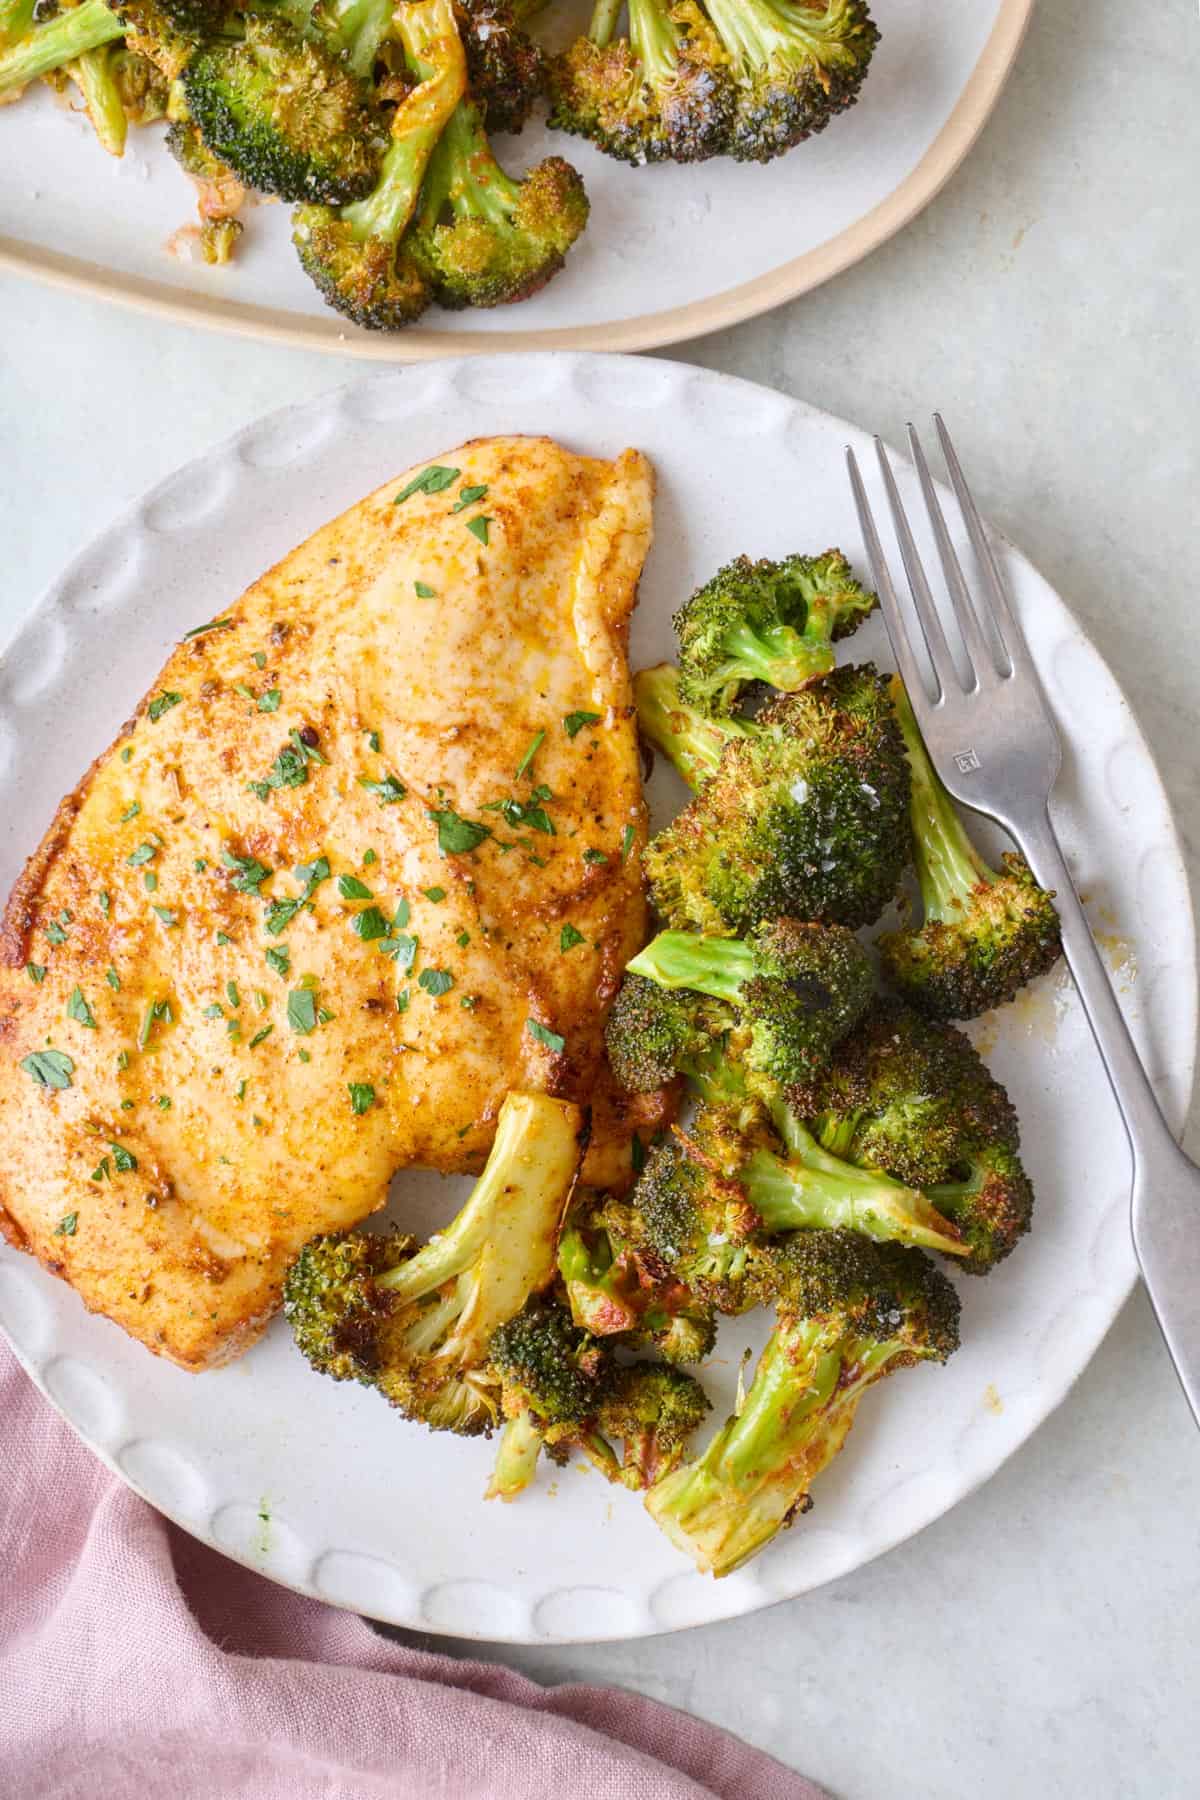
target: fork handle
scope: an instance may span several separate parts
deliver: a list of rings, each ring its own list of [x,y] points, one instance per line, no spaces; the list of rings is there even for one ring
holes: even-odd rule
[[[1123,1120],[1133,1159],[1132,1229],[1134,1245],[1152,1305],[1196,1422],[1200,1425],[1200,1169],[1180,1149],[1163,1116],[1108,977],[1047,810],[1031,824],[1010,827],[1041,886],[1055,892],[1064,952]]]

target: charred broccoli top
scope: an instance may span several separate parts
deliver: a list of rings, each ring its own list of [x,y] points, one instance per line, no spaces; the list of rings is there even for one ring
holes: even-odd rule
[[[546,87],[546,59],[544,53],[522,27],[523,20],[537,7],[508,0],[461,0],[460,22],[467,60],[469,90],[482,107],[489,133],[519,133]]]
[[[723,1577],[747,1561],[810,1504],[810,1484],[842,1447],[866,1387],[904,1366],[924,1360],[945,1361],[958,1345],[959,1302],[952,1286],[920,1252],[872,1242],[840,1230],[797,1232],[779,1256],[778,1322],[760,1358],[743,1405],[695,1460],[680,1465],[650,1488],[645,1504],[660,1526],[705,1571]]]
[[[870,665],[841,668],[798,693],[776,699],[726,745],[717,770],[690,805],[650,843],[644,859],[655,907],[673,927],[744,931],[762,920],[785,915],[858,927],[873,922],[894,895],[910,852],[908,817],[909,774],[900,734],[883,680]]]
[[[803,1082],[826,1064],[834,1044],[859,1018],[873,995],[872,967],[861,945],[846,927],[805,924],[789,917],[756,926],[744,940],[676,931],[662,932],[628,964],[628,972],[672,991],[688,990],[724,1004],[728,1027],[744,1045],[744,1059],[750,1069],[781,1085]],[[714,1008],[703,1008],[690,1038],[674,1025],[674,1010],[653,1036],[653,1060],[664,1062],[671,1043],[678,1042],[683,1057],[674,1065],[682,1070],[697,1053],[699,1034],[712,1032]],[[628,1018],[620,1015],[608,1038],[619,1060],[635,1061],[636,1051],[623,1055]]]
[[[935,1018],[968,1019],[1011,1000],[1022,986],[1054,965],[1062,949],[1053,896],[1041,889],[1023,857],[1011,852],[1002,856],[1000,871],[992,870],[978,854],[927,754],[901,681],[893,678],[892,695],[912,771],[911,795],[912,835],[924,914],[921,929],[898,931],[881,938],[879,947],[886,974],[907,1001]]]
[[[729,60],[735,103],[727,150],[735,159],[767,162],[824,128],[835,115],[855,103],[879,37],[864,0],[758,0],[705,0],[707,11]]]
[[[191,59],[182,77],[188,109],[209,149],[256,190],[288,200],[338,204],[363,199],[374,185],[388,134],[363,82],[341,65],[323,44],[303,37],[283,20],[247,14],[242,37],[233,41],[213,40]]]
[[[817,557],[793,555],[779,562],[738,557],[693,594],[673,618],[680,645],[679,692],[683,700],[707,714],[726,714],[733,708],[746,685],[757,681],[790,693],[831,672],[835,665],[834,641],[850,634],[877,605],[877,597],[860,586],[842,552],[833,549]]]

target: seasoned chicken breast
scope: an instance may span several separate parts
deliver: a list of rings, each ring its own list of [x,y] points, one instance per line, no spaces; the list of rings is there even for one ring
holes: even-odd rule
[[[608,462],[574,455],[547,439],[474,441],[394,480],[321,530],[180,644],[127,730],[67,798],[12,895],[0,935],[0,1219],[7,1234],[148,1347],[196,1370],[239,1354],[272,1316],[288,1261],[313,1233],[349,1226],[378,1208],[399,1166],[475,1172],[484,1161],[504,1093],[524,1087],[587,1103],[598,1077],[606,1006],[646,927],[639,856],[646,834],[626,652],[627,627],[651,533],[652,473],[635,451]]]

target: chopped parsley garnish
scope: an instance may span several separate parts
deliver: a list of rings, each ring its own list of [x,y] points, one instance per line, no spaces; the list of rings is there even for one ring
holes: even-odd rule
[[[321,856],[309,863],[298,865],[293,869],[294,878],[303,883],[305,890],[301,898],[303,902],[308,902],[317,886],[329,878],[331,871],[327,857]]]
[[[623,828],[621,850],[621,862],[627,861],[635,840],[635,829],[632,824],[628,824]]]
[[[377,782],[361,776],[357,779],[359,785],[377,797],[380,805],[394,804],[405,796],[406,789],[403,783],[393,774],[389,774]]]
[[[437,826],[438,849],[444,855],[471,853],[492,834],[489,827],[463,818],[451,809],[429,809],[428,816]]]
[[[96,1030],[97,1026],[93,1013],[79,986],[75,986],[68,1000],[66,1010],[67,1016],[86,1028]]]
[[[467,947],[471,941],[469,932],[463,930],[457,936],[455,941],[459,948],[463,948]]]
[[[46,972],[46,966],[38,965],[31,961],[26,963],[26,972],[33,984],[39,984],[44,980]]]
[[[371,866],[378,860],[376,852],[372,848],[368,848],[364,853],[362,859],[362,863],[364,867]]]
[[[123,824],[135,818],[141,811],[141,807],[139,802],[135,800],[127,807],[121,815],[119,822]]]
[[[346,899],[369,899],[373,897],[372,892],[361,880],[351,875],[342,874],[338,879],[338,889],[341,896]]]
[[[163,906],[155,905],[152,909],[167,928],[174,928],[178,923],[178,915],[171,909]]]
[[[221,1003],[214,1001],[207,1006],[203,1010],[202,1016],[209,1019],[224,1018],[225,1016],[224,1009]]]
[[[608,864],[608,856],[604,852],[594,848],[584,849],[582,860],[587,864],[594,865]]]
[[[242,1079],[239,1083],[235,1091],[235,1097],[239,1102],[244,1101],[247,1084],[246,1080]]]
[[[420,598],[427,599],[436,597],[435,590],[423,581],[414,580],[414,588],[416,596]]]
[[[425,969],[418,978],[418,986],[432,997],[437,998],[448,992],[454,985],[454,977],[448,970]]]
[[[262,801],[267,801],[272,790],[297,787],[306,783],[308,779],[307,760],[291,746],[285,746],[278,754],[265,780],[247,783],[248,788]]]
[[[108,917],[111,909],[111,899],[110,895],[107,891],[103,890],[98,893],[98,904],[103,916]]]
[[[220,930],[216,934],[215,942],[219,946],[232,946],[233,940],[228,934]]]
[[[62,1218],[55,1227],[52,1235],[72,1236],[76,1234],[78,1218],[78,1213],[73,1211]]]
[[[302,987],[289,992],[287,1002],[287,1016],[289,1025],[292,1031],[300,1035],[309,1035],[316,1029],[317,1017],[316,998],[313,989]]]
[[[467,529],[484,546],[489,545],[489,528],[492,521],[488,516],[478,515],[467,523]]]
[[[411,914],[411,909],[408,900],[402,897],[398,902],[390,925],[394,931],[401,931],[408,925]]]
[[[266,653],[260,650],[253,653],[253,660],[257,668],[261,670],[265,667],[267,660]]]
[[[499,811],[512,829],[526,826],[547,835],[556,835],[554,824],[542,805],[536,803],[540,796],[549,796],[549,790],[538,788],[529,802],[521,802],[509,797],[500,801],[487,803],[487,809]]]
[[[281,702],[281,694],[279,688],[271,688],[258,697],[256,702],[257,710],[262,713],[273,713],[278,710]]]
[[[307,742],[299,729],[293,727],[289,732],[289,736],[295,749],[305,760],[325,766],[329,760],[315,745]]]
[[[160,1110],[165,1111],[171,1109],[172,1102],[169,1095],[161,1094],[155,1097],[154,1103]]]
[[[105,1156],[91,1173],[90,1180],[94,1182],[99,1183],[111,1177],[110,1157]]]
[[[132,754],[132,746],[127,746],[121,750],[120,756],[121,761],[126,764],[131,760]]]
[[[136,1157],[127,1149],[115,1142],[110,1142],[109,1148],[112,1153],[114,1166],[118,1173],[133,1172],[137,1170],[138,1164]]]
[[[407,972],[414,966],[419,946],[419,938],[401,932],[394,934],[385,942],[381,944],[381,951],[395,961],[399,968]]]
[[[257,894],[262,882],[270,877],[272,871],[252,856],[236,856],[227,849],[222,850],[222,861],[226,867],[236,871],[230,884],[235,891],[251,894]]]
[[[168,711],[181,702],[182,696],[179,692],[165,691],[155,696],[149,703],[147,711],[150,722],[156,722]]]
[[[410,992],[408,988],[398,990],[395,999],[396,1013],[401,1014],[407,1012],[410,1002]]]
[[[572,923],[565,923],[562,928],[560,934],[560,951],[564,953],[584,942],[584,936]]]
[[[194,859],[194,871],[198,873],[204,873],[207,869],[207,860],[202,857]]]
[[[302,1048],[297,1051],[300,1062],[308,1065],[311,1061],[311,1054],[306,1050]]]
[[[431,465],[416,476],[395,496],[393,504],[400,505],[416,493],[435,494],[441,492],[452,485],[460,476],[462,470],[439,465]]]
[[[585,727],[602,723],[602,715],[584,711],[575,711],[565,716],[562,722],[568,737],[572,739]]]
[[[358,1116],[364,1115],[375,1101],[375,1089],[371,1084],[363,1083],[349,1083],[348,1088],[353,1113]]]
[[[52,920],[45,930],[46,939],[51,945],[60,946],[67,941],[67,931],[56,921]]]
[[[269,1024],[256,1033],[249,1043],[249,1048],[252,1050],[268,1038],[272,1033],[274,1029],[273,1024]],[[290,999],[289,1001],[289,1016],[290,1014]]]
[[[286,978],[290,973],[290,949],[286,946],[270,947],[265,951],[265,959],[269,967],[281,978]]]
[[[241,1004],[239,991],[235,982],[232,979],[226,982],[226,994],[231,1006],[238,1008]]]
[[[473,1011],[477,1008],[480,998],[479,994],[465,994],[460,999],[460,1007],[465,1010],[469,1011]]]
[[[446,894],[446,890],[439,886],[434,886],[423,890],[422,891],[425,897],[433,903],[438,904],[445,900]]]
[[[157,853],[157,846],[145,840],[139,845],[126,858],[127,865],[133,867],[140,867],[151,861]]]
[[[451,509],[451,514],[456,514],[483,499],[488,494],[488,483],[466,486],[461,489],[457,501]]]
[[[378,731],[370,730],[367,733],[368,748],[374,753],[378,754],[381,750],[381,740]]]
[[[251,703],[255,703],[255,696],[253,690],[246,682],[234,682],[234,691]]]
[[[147,892],[152,892],[156,891],[158,883],[158,878],[156,874],[153,870],[147,870],[143,877],[143,883],[144,887]]]
[[[524,776],[545,739],[546,733],[544,729],[536,733],[525,752],[515,772],[514,780],[519,780]]]
[[[123,1049],[118,1053],[117,1062],[117,1067],[119,1071],[124,1071],[128,1069],[129,1065],[129,1056],[127,1051]]]
[[[109,986],[115,991],[119,991],[121,986],[120,979],[115,968],[110,967],[106,970],[105,979]]]
[[[266,931],[272,935],[279,935],[286,929],[300,909],[303,903],[300,898],[274,900],[269,903],[264,921]]]
[[[170,1023],[174,1018],[169,1000],[150,1000],[144,1014],[138,1037],[138,1046],[142,1051],[147,1048],[153,1027],[157,1023]]]
[[[528,1017],[525,1022],[525,1027],[530,1036],[555,1054],[561,1053],[565,1047],[565,1039],[537,1020]]]
[[[371,905],[354,915],[351,921],[351,928],[363,941],[368,942],[387,937],[389,932],[389,924],[377,906]]]
[[[21,1060],[20,1067],[28,1073],[38,1086],[62,1091],[72,1085],[71,1078],[75,1065],[71,1056],[52,1048],[32,1053]]]
[[[231,619],[224,619],[218,618],[194,628],[185,633],[182,641],[187,641],[208,633],[232,628],[235,622]]]

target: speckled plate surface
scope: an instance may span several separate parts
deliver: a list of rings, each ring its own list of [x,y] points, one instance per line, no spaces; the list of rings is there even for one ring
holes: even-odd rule
[[[250,209],[235,262],[223,269],[171,258],[165,245],[194,212],[191,189],[163,145],[161,126],[133,133],[120,161],[101,153],[87,119],[70,115],[42,88],[0,112],[0,266],[181,321],[344,355],[399,362],[491,349],[568,348],[630,351],[674,343],[733,324],[807,291],[868,254],[913,219],[951,176],[985,125],[1020,46],[1034,0],[871,0],[882,39],[858,106],[817,138],[764,168],[717,158],[701,165],[631,169],[537,120],[516,139],[500,139],[501,160],[516,173],[554,152],[578,165],[593,206],[588,228],[561,275],[523,305],[461,313],[431,309],[417,326],[395,335],[359,330],[327,308],[296,264],[286,204]],[[558,0],[544,21],[547,40],[565,44],[590,18],[590,0]]]
[[[935,1519],[992,1473],[1062,1398],[1095,1349],[1133,1283],[1124,1138],[1072,989],[1055,973],[976,1033],[1019,1108],[1040,1206],[1033,1235],[989,1282],[964,1281],[964,1347],[946,1368],[905,1372],[866,1401],[844,1455],[817,1487],[815,1510],[750,1567],[719,1584],[693,1573],[631,1497],[579,1468],[549,1472],[517,1506],[483,1503],[489,1446],[428,1434],[397,1419],[369,1393],[313,1378],[279,1326],[231,1368],[197,1377],[156,1361],[24,1256],[0,1246],[0,1321],[34,1379],[90,1446],[132,1486],[194,1534],[282,1583],[396,1623],[463,1636],[530,1642],[622,1638],[730,1616],[803,1592],[865,1562]],[[671,362],[569,354],[455,361],[387,374],[265,418],[169,478],[88,547],[49,591],[0,662],[0,885],[6,891],[60,798],[129,713],[181,632],[213,614],[316,526],[405,467],[480,434],[544,430],[591,454],[640,446],[658,468],[657,534],[635,623],[633,657],[641,664],[671,652],[670,610],[689,589],[734,552],[770,555],[837,542],[862,562],[840,451],[862,433],[766,389]],[[1197,966],[1190,902],[1173,822],[1150,755],[1116,683],[1059,598],[1012,546],[996,543],[1065,738],[1066,765],[1053,810],[1168,1118],[1181,1123],[1193,1080]],[[468,1184],[403,1173],[393,1186],[393,1208],[421,1232],[449,1216]],[[726,1321],[707,1379],[718,1409],[729,1406],[741,1351],[762,1341],[762,1320]],[[854,657],[886,661],[882,629],[875,621],[853,640]],[[672,777],[656,775],[652,795],[661,817],[678,802]]]

